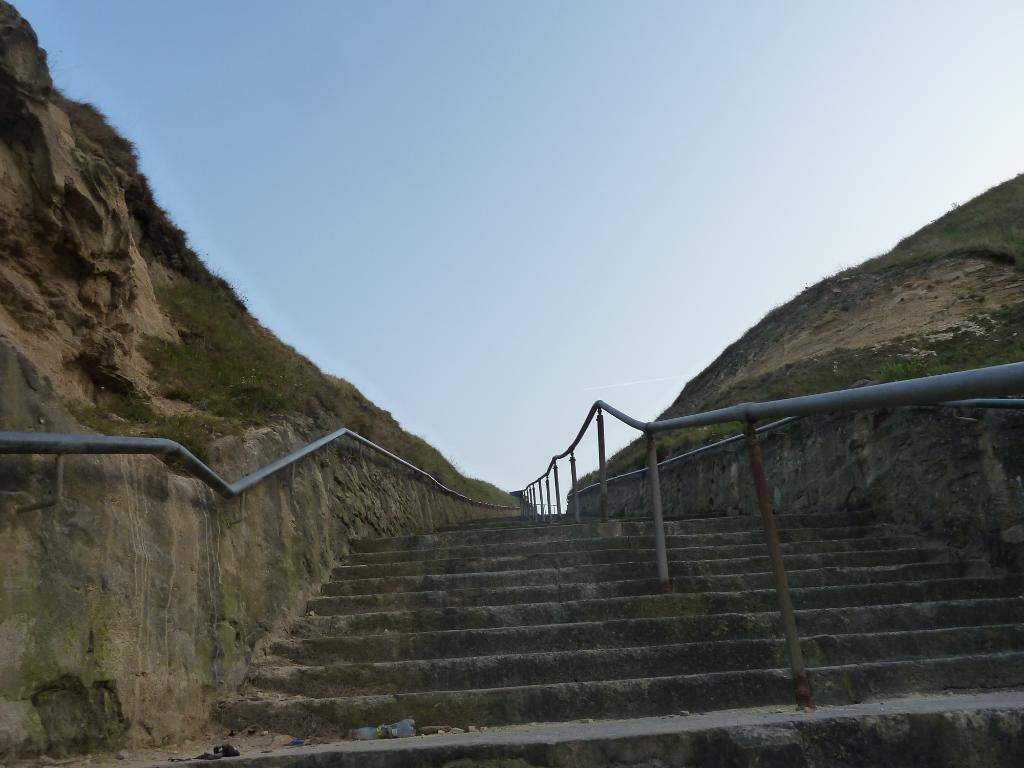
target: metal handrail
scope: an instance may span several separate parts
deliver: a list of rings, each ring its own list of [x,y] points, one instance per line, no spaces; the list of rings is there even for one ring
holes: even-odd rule
[[[672,456],[658,463],[659,468],[708,452],[726,445],[738,442],[744,439],[743,434],[737,434],[709,444],[703,445],[689,451]],[[761,434],[798,421],[803,417],[788,417],[756,428],[756,433]],[[634,475],[648,473],[648,467],[637,469],[607,478],[606,483],[610,484]],[[577,490],[577,494],[583,493],[598,487],[601,483],[598,481]],[[1024,400],[1020,400],[1020,407],[1024,408]]]
[[[346,436],[376,451],[427,479],[441,491],[463,502],[488,509],[517,509],[513,506],[495,504],[470,498],[446,486],[430,474],[347,428],[342,428],[321,437],[232,483],[228,482],[178,442],[164,438],[128,437],[79,434],[19,432],[0,431],[0,454],[18,454],[55,455],[59,458],[66,455],[158,455],[178,460],[187,472],[224,497],[233,498],[295,463]],[[24,508],[23,511],[52,505],[60,499],[60,482],[53,499]],[[62,480],[62,467],[58,463],[58,481]]]
[[[547,486],[547,504],[550,511],[550,487],[548,479],[553,469],[558,487],[557,460],[569,454],[574,470],[572,494],[576,519],[579,523],[579,490],[576,486],[574,451],[593,419],[597,422],[600,497],[599,510],[602,523],[608,520],[608,500],[603,415],[605,411],[646,436],[646,468],[621,475],[612,480],[647,472],[650,484],[649,500],[655,540],[655,558],[660,589],[671,590],[655,436],[659,432],[733,422],[744,423],[744,433],[688,452],[664,462],[677,461],[740,439],[745,441],[784,630],[797,703],[804,708],[813,707],[810,685],[805,666],[775,520],[775,514],[760,447],[759,434],[806,416],[894,407],[942,405],[983,408],[1019,408],[1024,402],[992,398],[1024,392],[1024,361],[978,369],[758,403],[750,402],[704,412],[650,422],[640,421],[600,400],[592,405],[577,436],[566,450],[550,460],[543,474],[524,489],[522,498],[533,492],[544,509],[544,490]],[[773,423],[757,428],[756,422],[775,418]],[[531,509],[524,503],[521,512],[525,517]]]
[[[973,408],[1004,410],[1024,410],[1024,398],[979,398],[937,403],[930,407]],[[712,443],[703,445],[689,451],[671,456],[659,462],[657,467],[661,468],[743,440],[744,434],[737,434]],[[759,435],[801,420],[804,417],[792,416],[755,428]],[[607,478],[606,483],[610,484],[632,476],[648,473],[648,468],[644,467]],[[599,487],[600,482],[596,481],[575,491],[578,495]]]
[[[594,416],[601,411],[607,412],[625,424],[647,434],[690,427],[709,426],[720,423],[754,421],[831,413],[839,411],[866,410],[887,407],[946,404],[951,405],[973,404],[977,407],[1000,407],[981,403],[999,403],[999,399],[985,398],[981,396],[1014,394],[1024,392],[1024,362],[1019,362],[964,371],[763,402],[748,402],[724,408],[658,421],[645,422],[630,416],[601,400],[594,401],[577,436],[566,450],[551,459],[545,471],[532,482],[543,480],[555,461],[566,456],[578,446]]]

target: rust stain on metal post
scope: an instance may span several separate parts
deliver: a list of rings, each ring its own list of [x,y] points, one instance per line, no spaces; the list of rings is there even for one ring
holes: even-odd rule
[[[571,493],[575,522],[580,523],[580,517],[579,502],[577,492],[578,485],[577,481],[576,462],[574,453],[570,453],[571,483],[572,481]]]
[[[608,521],[609,513],[609,508],[607,484],[607,474],[604,427],[604,423],[602,411],[598,409],[596,416],[598,440],[599,464],[599,476],[600,486],[599,503],[600,521],[603,523]]]
[[[547,504],[547,522],[549,523],[553,522],[553,510],[551,490],[550,479],[550,471],[545,477],[546,494]]]
[[[558,467],[556,461],[553,466],[554,473],[555,493],[555,503],[558,516],[561,517],[562,512]]]
[[[784,626],[788,651],[794,682],[797,705],[805,709],[814,709],[809,681],[804,665],[789,587],[779,542],[774,512],[767,481],[759,442],[753,421],[746,421],[744,431],[746,446],[756,491],[763,528],[768,546],[778,603]]]

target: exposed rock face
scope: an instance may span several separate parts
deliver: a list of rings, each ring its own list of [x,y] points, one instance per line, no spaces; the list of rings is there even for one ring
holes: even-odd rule
[[[79,129],[91,119],[95,131],[105,128],[90,107],[69,102],[54,91],[47,68],[45,52],[39,48],[33,31],[11,6],[0,1],[0,220],[0,336],[24,351],[55,384],[63,396],[90,398],[98,386],[128,389],[146,385],[145,366],[137,347],[144,336],[172,337],[175,332],[158,307],[147,262],[142,256],[147,234],[134,218],[125,192],[139,184],[101,152],[96,142],[101,138],[73,128],[72,115],[80,122]],[[127,158],[131,147],[121,139]]]
[[[244,503],[216,499],[207,488],[149,457],[68,457],[65,504],[22,514],[15,508],[51,495],[52,457],[0,457],[0,763],[10,754],[61,754],[123,743],[153,743],[194,733],[208,721],[211,705],[241,681],[261,639],[295,615],[354,537],[427,530],[487,513],[456,502],[376,454],[346,443],[326,450],[248,493]],[[203,286],[236,303],[245,327],[262,338],[271,338],[199,259],[156,203],[128,142],[113,131],[94,108],[68,100],[55,90],[34,33],[11,5],[0,0],[0,430],[83,432],[68,407],[103,407],[102,396],[129,395],[162,412],[188,419],[202,407],[164,398],[143,352],[146,343],[180,341],[179,329],[157,297],[160,285]],[[416,448],[448,482],[464,481],[442,457],[345,383],[330,379],[275,340],[285,361],[317,378],[320,398],[271,417],[239,422],[209,447],[211,465],[234,480],[345,422],[399,454]]]
[[[982,554],[997,565],[1024,567],[1024,550],[1018,540],[1024,518],[1024,460],[1018,447],[1024,443],[1024,412],[923,408],[808,418],[761,436],[766,471],[778,513],[873,511],[879,521],[913,525],[945,544],[959,548],[966,554]],[[758,514],[744,443],[740,442],[662,467],[659,476],[665,514],[690,516]],[[649,515],[648,486],[643,473],[609,484],[610,515]],[[580,496],[582,515],[597,515],[598,489],[592,488]]]
[[[207,723],[212,703],[240,684],[262,639],[296,615],[355,537],[431,530],[487,513],[452,500],[377,455],[348,443],[326,450],[246,494],[245,502],[221,500],[196,481],[174,474],[154,457],[68,457],[65,503],[55,508],[20,514],[15,508],[51,495],[52,458],[0,456],[0,755],[46,753],[57,755],[124,743],[154,743],[196,732]],[[0,345],[0,423],[6,428],[76,431],[76,424],[29,361],[7,345]],[[310,422],[296,419],[219,443],[213,464],[232,480],[307,442],[313,435]]]
[[[740,384],[810,360],[830,358],[837,350],[868,350],[915,333],[936,339],[964,328],[981,333],[971,318],[1024,301],[1024,275],[1011,258],[979,249],[972,252],[952,254],[926,262],[893,265],[884,269],[856,271],[829,278],[807,289],[787,304],[769,313],[688,384],[663,416],[674,416],[731,404],[728,391]],[[845,385],[852,385],[859,372],[851,372]],[[917,350],[924,357],[928,351]]]

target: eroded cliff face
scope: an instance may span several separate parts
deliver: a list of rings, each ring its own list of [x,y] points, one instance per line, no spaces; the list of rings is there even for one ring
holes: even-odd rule
[[[128,203],[132,194],[146,196],[127,170],[105,156],[101,149],[101,120],[89,107],[68,102],[53,89],[45,57],[30,27],[9,4],[0,3],[0,337],[23,351],[66,397],[91,400],[97,387],[147,388],[146,365],[138,350],[144,336],[171,337],[176,333],[158,306],[144,249],[156,256]],[[125,158],[131,157],[130,147],[122,139]],[[92,120],[93,138],[82,127]]]
[[[0,763],[9,755],[64,754],[131,744],[157,744],[195,734],[206,726],[214,702],[238,685],[264,637],[288,623],[355,538],[422,531],[489,514],[436,492],[425,482],[353,444],[337,444],[246,494],[244,502],[220,500],[205,487],[152,457],[68,457],[64,500],[59,506],[23,513],[18,508],[52,495],[53,458],[0,456]],[[152,415],[214,422],[203,445],[211,465],[233,480],[345,423],[404,456],[452,483],[500,495],[492,486],[463,478],[436,452],[359,394],[351,385],[324,375],[257,325],[224,282],[208,271],[154,200],[130,144],[113,131],[98,112],[55,91],[34,33],[12,6],[0,0],[0,430],[82,432],[81,408],[105,416],[112,397]],[[188,333],[158,296],[169,285],[186,300],[194,290],[219,307],[227,304],[245,343],[260,338],[294,374],[315,380],[307,399],[279,412],[269,408],[245,418],[203,413],[204,403],[176,400],[165,391],[144,351],[158,344],[173,359],[189,360]],[[139,425],[112,414],[112,432],[126,433]]]
[[[56,507],[26,513],[17,509],[52,494],[53,458],[0,456],[0,732],[0,756],[46,754],[54,756],[133,744],[158,745],[201,733],[216,701],[238,687],[268,634],[283,631],[355,538],[432,530],[489,514],[434,491],[427,483],[358,445],[342,443],[246,493],[244,500],[222,500],[195,480],[175,474],[154,457],[67,457],[64,501]],[[77,431],[77,424],[30,361],[7,344],[0,343],[0,425],[17,430]],[[309,419],[294,418],[218,442],[212,461],[225,477],[238,478],[306,442],[315,430]]]

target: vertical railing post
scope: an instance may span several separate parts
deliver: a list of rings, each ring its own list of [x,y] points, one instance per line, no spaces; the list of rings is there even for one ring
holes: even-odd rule
[[[547,501],[548,523],[553,523],[553,510],[550,481],[550,470],[545,476],[546,494]]]
[[[571,491],[572,504],[576,523],[580,523],[580,513],[579,500],[577,490],[578,485],[577,481],[576,462],[574,453],[570,452],[570,457],[571,479],[572,484]]]
[[[604,423],[602,410],[598,408],[596,416],[597,424],[599,463],[599,479],[600,485],[599,504],[600,522],[607,522],[609,517],[609,508],[607,485],[607,473],[605,444]]]
[[[536,491],[535,483],[531,483],[530,488],[531,512],[531,516],[534,522],[537,522],[537,514]]]
[[[747,420],[744,429],[745,440],[754,483],[764,532],[768,547],[773,573],[778,604],[782,618],[795,689],[795,695],[798,707],[812,709],[813,705],[809,681],[804,664],[787,577],[780,547],[774,512],[765,472],[761,450],[754,423]]]
[[[543,522],[547,522],[546,516],[547,512],[544,491],[544,485],[543,480],[538,480],[538,487],[540,502],[540,508]]]
[[[553,462],[555,490],[555,500],[557,513],[560,518],[562,514],[561,500],[558,469],[557,462]]]
[[[671,583],[668,570],[666,542],[660,487],[656,442],[653,434],[648,433],[646,437],[647,459],[647,477],[651,508],[652,524],[654,528],[657,570],[660,589],[665,592],[671,591]]]

